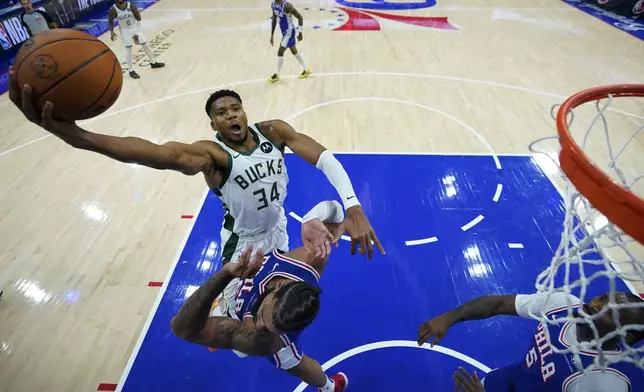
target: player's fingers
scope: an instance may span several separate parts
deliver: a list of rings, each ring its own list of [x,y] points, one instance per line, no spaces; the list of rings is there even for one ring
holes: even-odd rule
[[[368,239],[367,239],[366,235],[361,235],[359,239],[360,246],[359,251],[360,255],[364,256],[366,254],[367,248],[367,243]]]
[[[469,386],[472,382],[473,381],[471,376],[464,368],[460,367],[458,369],[460,377],[464,384]]]
[[[21,101],[21,93],[20,88],[18,84],[16,76],[15,71],[11,66],[9,69],[9,97],[12,102],[20,109],[22,108]]]
[[[473,375],[473,377],[476,382],[480,383],[480,380],[476,371],[477,370],[474,370]]]
[[[359,239],[357,238],[351,238],[351,245],[350,254],[353,255],[355,254],[357,247]]]
[[[331,251],[331,245],[329,241],[327,241],[325,242],[326,252],[326,257],[328,257],[330,255]]]
[[[31,92],[32,94],[32,89],[30,85],[25,85],[22,89],[21,97],[21,101],[22,109],[25,114],[29,120],[36,123],[40,123],[38,114],[37,114],[33,104],[32,97]]]
[[[53,129],[54,121],[52,117],[54,106],[51,102],[47,101],[43,107],[42,113],[41,115],[42,121],[42,125],[45,129],[49,129],[47,130]]]
[[[385,255],[386,253],[375,232],[372,228],[371,233],[371,237],[373,241],[382,255]]]
[[[367,235],[366,240],[367,243],[368,259],[371,260],[373,256],[373,244],[372,240],[371,235]]]

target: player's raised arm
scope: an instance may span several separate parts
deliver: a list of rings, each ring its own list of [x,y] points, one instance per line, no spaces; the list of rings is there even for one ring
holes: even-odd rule
[[[254,276],[261,267],[263,260],[263,253],[259,251],[251,258],[250,247],[242,253],[237,263],[228,263],[189,297],[171,322],[171,327],[174,334],[185,340],[212,348],[225,349],[233,349],[252,356],[269,356],[274,354],[282,348],[282,341],[274,334],[266,330],[257,330],[244,327],[241,322],[227,317],[210,317],[210,309],[213,303],[232,279],[236,277],[243,279]]]
[[[445,335],[451,326],[457,323],[465,321],[483,319],[499,315],[518,315],[515,303],[516,295],[491,295],[477,298],[470,301],[452,310],[442,314],[426,322],[420,326],[418,333],[418,344],[421,345],[431,338],[433,338],[431,345],[432,347],[440,341]]]
[[[110,7],[110,10],[108,14],[108,23],[110,34],[110,38],[113,42],[117,37],[114,31],[114,21],[117,16],[116,9],[115,11],[114,7]]]
[[[287,146],[296,154],[315,166],[323,172],[339,194],[346,211],[345,228],[352,241],[351,254],[355,254],[356,249],[360,244],[360,255],[368,254],[368,259],[372,259],[374,242],[382,255],[386,253],[368,220],[365,216],[348,175],[342,165],[330,151],[308,136],[297,132],[287,123],[281,120],[272,120],[260,124],[263,132],[278,145]]]
[[[57,121],[52,117],[56,110],[51,103],[45,104],[42,112],[38,113],[33,104],[30,86],[26,86],[21,90],[17,83],[14,71],[10,69],[10,88],[9,95],[12,102],[22,111],[26,118],[64,141],[73,147],[96,152],[122,162],[139,164],[156,169],[178,171],[188,175],[192,175],[202,172],[206,173],[213,172],[219,168],[226,168],[228,164],[228,157],[224,151],[208,142],[199,142],[192,144],[187,144],[176,142],[171,142],[159,145],[138,137],[118,137],[94,133],[82,129],[73,122]]]

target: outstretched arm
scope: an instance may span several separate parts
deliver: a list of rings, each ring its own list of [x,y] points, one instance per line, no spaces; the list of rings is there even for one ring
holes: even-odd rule
[[[213,172],[220,168],[228,168],[228,156],[224,151],[207,141],[190,144],[171,142],[159,145],[137,137],[117,137],[90,132],[79,127],[74,122],[58,121],[54,120],[53,116],[55,109],[51,103],[46,103],[41,113],[36,110],[33,104],[30,86],[26,86],[21,90],[17,83],[14,70],[10,70],[10,87],[9,96],[12,101],[31,122],[35,123],[73,147],[99,153],[119,161],[129,163],[135,163],[157,169],[178,171],[188,175],[192,175],[202,172],[206,173]]]
[[[499,315],[518,315],[515,304],[516,295],[492,295],[476,298],[452,310],[442,314],[426,322],[420,326],[418,334],[418,344],[421,345],[433,336],[434,340],[430,343],[432,347],[440,341],[445,335],[450,327],[455,324],[461,322],[471,320],[483,319]]]
[[[171,321],[171,327],[174,334],[185,340],[212,348],[233,349],[252,356],[267,356],[272,355],[281,349],[282,343],[278,337],[267,331],[261,331],[245,328],[239,321],[226,317],[209,317],[211,305],[234,277],[245,278],[254,276],[261,266],[264,257],[259,251],[255,256],[254,260],[250,263],[250,247],[242,255],[237,263],[229,263],[225,266],[191,295]]]
[[[383,255],[385,252],[367,218],[365,216],[348,175],[342,165],[330,151],[308,136],[297,132],[287,123],[281,120],[272,120],[260,124],[262,131],[270,139],[279,146],[287,146],[296,154],[305,160],[314,165],[324,173],[329,181],[334,187],[340,196],[346,212],[345,228],[352,240],[351,254],[355,253],[358,244],[360,244],[360,254],[368,254],[370,260],[373,253],[373,242]]]
[[[117,15],[116,10],[112,7],[111,6],[108,16],[108,24],[110,33],[110,37],[113,42],[116,38],[116,35],[114,31],[114,19],[115,19]]]

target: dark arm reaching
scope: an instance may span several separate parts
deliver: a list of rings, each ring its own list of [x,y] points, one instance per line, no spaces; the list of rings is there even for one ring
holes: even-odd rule
[[[426,342],[429,338],[433,337],[432,346],[439,342],[445,335],[451,326],[457,323],[465,321],[483,319],[499,315],[518,315],[515,304],[516,295],[492,295],[476,298],[454,309],[440,315],[426,322],[420,326],[418,334],[418,345]]]
[[[224,349],[233,349],[252,356],[269,356],[275,354],[282,346],[281,340],[271,332],[247,329],[239,321],[226,317],[209,317],[210,309],[214,300],[221,294],[226,286],[233,278],[225,267],[216,274],[194,292],[186,301],[182,307],[172,320],[171,325],[173,333],[183,339],[208,347]]]
[[[303,27],[303,23],[304,21],[303,17],[295,7],[294,7],[290,2],[285,5],[285,11],[288,13],[292,14],[298,21],[298,23],[299,27]]]

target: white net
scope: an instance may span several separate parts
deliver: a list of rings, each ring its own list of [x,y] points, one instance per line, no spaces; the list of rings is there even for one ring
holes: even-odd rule
[[[570,347],[552,345],[555,353],[573,355],[579,371],[587,372],[605,368],[618,362],[630,362],[644,370],[644,343],[629,344],[627,336],[644,332],[644,324],[623,324],[627,312],[644,312],[644,303],[632,298],[627,303],[619,292],[644,293],[644,247],[611,222],[580,193],[560,169],[558,159],[560,147],[558,135],[537,140],[530,144],[530,150],[538,155],[534,157],[549,174],[562,193],[565,211],[561,241],[549,265],[536,279],[537,292],[553,293],[564,292],[578,297],[580,302],[571,299],[566,316],[555,318],[544,314],[536,315],[544,325],[561,325],[568,322],[575,326],[582,324],[585,331],[592,331],[592,338],[588,341],[568,342]],[[641,198],[644,194],[644,131],[644,98],[616,98],[610,97],[580,106],[568,114],[569,129],[574,140],[598,169],[609,175],[614,181]],[[593,297],[606,295],[594,304],[601,304],[600,309],[574,305],[588,304]],[[600,333],[612,321],[616,327],[606,334]],[[582,352],[595,352],[599,354],[581,360]],[[612,349],[616,341],[622,351],[615,356]],[[627,101],[619,109],[614,106],[617,101]],[[549,341],[556,340],[559,336],[548,336]],[[555,118],[557,104],[551,112]]]

